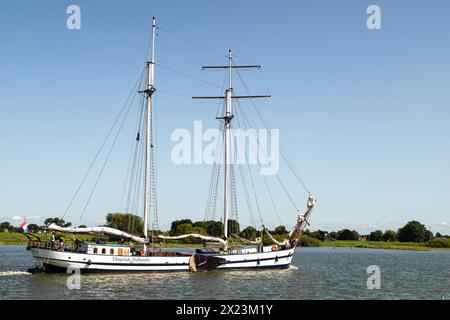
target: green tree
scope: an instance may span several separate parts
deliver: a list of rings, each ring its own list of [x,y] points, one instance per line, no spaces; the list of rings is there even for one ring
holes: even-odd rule
[[[337,240],[338,238],[338,233],[334,231],[332,232],[330,232],[328,237],[329,237],[330,240]]]
[[[383,239],[383,232],[381,230],[378,230],[371,232],[368,237],[370,241],[382,241]]]
[[[224,227],[222,222],[218,221],[207,221],[207,226],[206,230],[208,235],[212,236],[219,237],[223,236],[223,229]]]
[[[435,238],[438,238],[442,237],[442,233],[441,235],[438,231],[435,235]]]
[[[139,216],[128,213],[108,213],[106,217],[106,226],[120,230],[128,233],[135,234],[143,234],[143,230],[144,226],[143,219]]]
[[[171,234],[175,234],[177,233],[177,229],[178,225],[185,224],[191,224],[189,225],[193,226],[193,224],[191,220],[189,219],[184,219],[180,220],[176,220],[172,222],[170,232]]]
[[[300,235],[298,245],[302,247],[317,247],[321,246],[321,244],[319,240],[315,238],[305,235]]]
[[[193,227],[193,231],[191,232],[203,235],[207,235],[206,229],[201,227],[195,226]]]
[[[395,242],[397,238],[397,233],[395,231],[391,230],[386,230],[384,234],[383,235],[383,241],[391,242]]]
[[[56,217],[52,218],[48,218],[46,220],[45,218],[44,225],[48,226],[53,223],[54,224],[61,227],[70,227],[71,225],[71,223],[69,222],[66,223],[63,219]]]
[[[426,243],[427,248],[428,247],[443,248],[450,248],[450,239],[448,238],[442,237],[431,240]]]
[[[302,231],[302,234],[305,235],[310,236],[311,233],[309,229],[306,229]]]
[[[247,226],[240,234],[240,236],[246,239],[251,240],[255,240],[257,235],[257,231],[254,227],[250,226]]]
[[[319,229],[320,230],[315,231],[311,233],[310,232],[310,237],[316,238],[317,239],[324,242],[328,235],[328,233],[327,231],[323,231]]]
[[[78,228],[85,228],[88,226],[84,225],[79,225]]]
[[[399,229],[397,233],[397,237],[400,242],[424,242],[425,234],[425,226],[419,222],[412,220],[414,221],[409,221],[404,227]]]
[[[240,232],[240,226],[238,221],[232,219],[228,219],[228,224],[227,228],[228,230],[228,235],[235,234],[239,234]]]
[[[360,236],[359,233],[354,230],[352,231],[348,229],[344,229],[339,231],[338,232],[338,240],[359,240]]]
[[[36,232],[40,230],[40,227],[36,224],[29,224],[28,227],[29,232]]]
[[[8,222],[2,222],[0,225],[0,232],[4,232],[4,230],[9,231],[13,228],[12,227],[10,223]]]
[[[194,229],[196,227],[202,228],[206,230],[207,226],[207,222],[205,221],[198,221],[194,223],[193,224]]]
[[[175,235],[180,235],[189,234],[193,232],[193,225],[188,223],[184,223],[186,224],[178,224],[176,230]]]
[[[424,242],[427,242],[434,239],[434,237],[433,233],[429,230],[425,230],[424,233]]]
[[[274,229],[273,233],[276,234],[284,235],[288,234],[288,231],[287,231],[285,226],[281,225],[279,226],[278,226]]]

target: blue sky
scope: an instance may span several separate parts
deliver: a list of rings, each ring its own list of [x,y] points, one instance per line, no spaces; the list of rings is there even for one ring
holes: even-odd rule
[[[243,73],[252,93],[269,93],[273,97],[260,103],[271,126],[280,130],[281,143],[308,186],[319,200],[311,222],[313,229],[335,230],[347,227],[363,232],[379,229],[396,228],[413,219],[421,221],[434,232],[450,233],[450,150],[449,146],[450,56],[448,1],[231,1],[227,3],[214,1],[54,1],[36,3],[31,1],[3,1],[0,15],[0,219],[18,223],[14,217],[27,216],[29,222],[40,223],[45,217],[62,215],[129,89],[142,69],[150,34],[151,17],[156,16],[161,27],[157,41],[157,62],[204,81],[222,84],[222,74],[201,72],[200,66],[210,63],[224,63],[228,48],[232,48],[237,62],[262,64],[262,71]],[[211,167],[205,165],[177,166],[170,161],[171,133],[178,128],[193,130],[194,121],[203,120],[205,126],[216,127],[214,105],[192,101],[190,95],[220,95],[218,88],[161,68],[156,68],[157,94],[159,221],[164,230],[172,220],[179,218],[203,219]],[[118,211],[134,128],[132,114],[100,182],[83,221],[77,221],[92,184],[91,179],[66,218],[76,224],[101,224],[106,213]],[[281,220],[291,227],[297,214],[272,178]],[[307,197],[285,166],[279,172],[302,209]],[[366,9],[372,3],[381,7],[382,30],[368,30]],[[81,7],[81,30],[68,30],[66,9],[71,3]],[[279,224],[267,196],[262,196],[264,222],[271,227]],[[242,225],[250,224],[244,205],[239,214]],[[211,50],[184,41],[164,29],[205,46]],[[238,195],[238,202],[243,205],[243,198]]]

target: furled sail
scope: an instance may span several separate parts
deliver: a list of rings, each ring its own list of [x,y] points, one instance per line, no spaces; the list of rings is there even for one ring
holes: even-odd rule
[[[279,246],[294,246],[297,244],[297,240],[300,233],[304,228],[308,222],[307,221],[311,213],[314,206],[315,206],[316,200],[311,194],[308,199],[306,212],[298,217],[297,224],[289,234],[289,239],[286,239],[281,242],[277,241],[264,226],[264,230],[267,234],[271,241]]]
[[[256,241],[249,240],[239,236],[240,235],[238,235],[234,233],[233,232],[232,236],[236,237],[236,238],[245,243],[252,244],[256,244],[254,245],[261,244],[261,242],[262,242],[260,237],[258,237],[254,240]]]
[[[148,239],[142,238],[113,228],[107,227],[88,227],[84,228],[64,227],[57,226],[56,224],[50,224],[46,229],[56,231],[62,232],[79,233],[101,233],[119,237],[124,238],[130,239],[136,242],[141,243],[148,243]]]
[[[272,242],[279,246],[289,246],[289,240],[286,239],[281,242],[277,241],[264,226],[264,231],[266,231],[267,235],[268,235]]]
[[[206,236],[198,234],[185,234],[187,235],[173,236],[168,236],[158,235],[158,238],[166,240],[177,240],[184,239],[190,237],[198,238],[203,240],[210,241],[215,241],[225,245],[227,244],[227,241],[220,238],[213,237],[209,236]]]

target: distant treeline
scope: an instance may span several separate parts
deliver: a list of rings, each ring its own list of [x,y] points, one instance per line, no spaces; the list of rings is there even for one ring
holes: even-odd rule
[[[438,232],[434,234],[429,230],[427,230],[425,226],[419,222],[414,220],[408,222],[406,225],[396,231],[392,230],[387,230],[383,232],[382,230],[377,230],[365,235],[361,235],[355,230],[344,229],[336,232],[331,232],[320,230],[311,232],[307,229],[302,233],[322,241],[345,240],[360,240],[375,241],[398,242],[412,242],[421,243],[430,241],[439,238],[450,238],[449,236],[444,236]]]
[[[316,241],[334,241],[338,240],[369,241],[404,242],[429,243],[433,246],[440,247],[449,245],[450,241],[450,236],[445,236],[438,233],[434,234],[419,222],[414,220],[408,222],[406,225],[396,231],[392,230],[377,230],[365,235],[360,234],[354,230],[344,229],[337,231],[328,232],[323,230],[311,231],[307,229],[303,231],[300,243],[306,246],[312,246],[321,245]],[[190,218],[172,221],[170,230],[165,231],[157,230],[150,230],[149,235],[156,235],[161,234],[175,236],[184,234],[195,233],[219,237],[223,237],[223,223],[220,221],[199,221],[193,222]],[[109,213],[106,217],[106,226],[118,229],[134,234],[142,234],[143,226],[143,219],[137,215],[122,213]],[[239,222],[230,218],[228,221],[228,235],[235,234],[247,239],[252,240],[262,236],[264,242],[270,242],[261,231],[252,226],[248,226],[241,230]],[[280,240],[286,237],[289,233],[285,226],[281,225],[269,231],[273,237]],[[59,218],[46,218],[43,225],[47,226],[53,223],[60,226],[65,227],[71,226],[71,223]],[[0,224],[0,232],[23,232],[20,228],[12,226],[9,222],[4,222]],[[42,228],[35,224],[30,224],[28,227],[29,232],[37,232]],[[78,227],[85,227],[83,224]]]

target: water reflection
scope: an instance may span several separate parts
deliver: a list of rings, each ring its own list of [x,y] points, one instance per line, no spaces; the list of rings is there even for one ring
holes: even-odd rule
[[[162,273],[90,274],[83,274],[81,280],[81,290],[69,290],[66,285],[69,274],[44,274],[28,275],[24,271],[34,263],[30,255],[22,246],[0,246],[0,299],[441,299],[445,296],[449,298],[450,278],[450,251],[406,251],[347,248],[299,248],[294,256],[293,265],[290,269],[276,270],[216,271],[205,273],[174,272]],[[366,271],[369,265],[379,265],[381,270],[381,290],[368,290],[366,284],[368,275]]]

